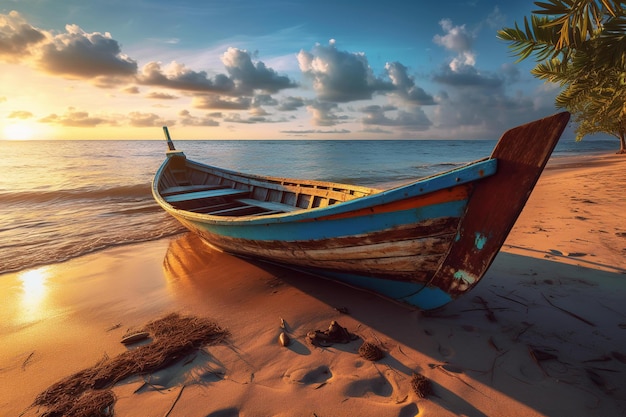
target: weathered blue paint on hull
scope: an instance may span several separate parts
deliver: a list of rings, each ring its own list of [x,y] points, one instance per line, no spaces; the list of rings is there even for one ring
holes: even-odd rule
[[[444,203],[400,212],[375,214],[367,216],[333,220],[326,220],[322,222],[295,222],[272,224],[270,228],[265,224],[257,222],[226,225],[220,224],[215,224],[187,219],[196,229],[205,230],[217,235],[253,241],[293,241],[304,240],[311,241],[366,234],[395,228],[402,225],[419,223],[426,220],[444,217],[461,217],[468,201],[464,200]]]
[[[310,268],[304,269],[297,268],[287,265],[281,265],[291,269],[335,281],[359,289],[375,293],[396,302],[425,310],[430,310],[442,307],[452,300],[449,294],[436,287],[430,287],[423,283],[406,282],[381,279],[353,274],[334,272],[321,269]]]

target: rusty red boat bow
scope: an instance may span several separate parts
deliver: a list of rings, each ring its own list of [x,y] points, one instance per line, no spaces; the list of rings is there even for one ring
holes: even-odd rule
[[[564,112],[508,130],[499,141],[491,156],[498,160],[498,173],[477,183],[469,200],[464,218],[460,225],[455,242],[451,247],[448,254],[429,284],[430,287],[436,287],[455,297],[469,290],[476,285],[489,268],[518,218],[568,122],[570,117],[570,113]]]

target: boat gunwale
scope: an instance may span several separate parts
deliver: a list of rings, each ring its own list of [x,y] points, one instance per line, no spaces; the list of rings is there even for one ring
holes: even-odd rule
[[[357,188],[363,188],[371,190],[372,194],[366,195],[323,207],[296,210],[291,212],[270,214],[261,216],[257,215],[237,216],[222,216],[192,212],[188,210],[176,208],[165,200],[158,191],[158,186],[162,175],[166,168],[171,158],[166,159],[159,168],[153,180],[152,191],[157,201],[166,211],[191,221],[206,222],[216,225],[236,226],[238,224],[249,226],[254,225],[265,225],[286,222],[313,221],[317,218],[340,214],[411,198],[469,183],[494,175],[497,171],[497,159],[487,157],[441,173],[418,179],[410,183],[398,186],[385,190],[355,186]],[[185,165],[190,164],[216,171],[263,182],[267,179],[274,183],[278,180],[298,185],[307,180],[302,180],[247,174],[217,167],[191,160],[185,159]],[[326,187],[340,189],[344,186],[350,188],[354,186],[346,184],[318,181],[310,181]],[[470,174],[462,177],[457,175],[462,172]]]

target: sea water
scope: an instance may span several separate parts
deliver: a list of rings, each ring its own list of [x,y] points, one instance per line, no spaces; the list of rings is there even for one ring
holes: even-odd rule
[[[0,274],[62,261],[108,247],[156,239],[181,233],[185,230],[154,202],[151,193],[151,183],[154,173],[163,161],[166,147],[163,141],[0,141]],[[347,141],[343,140],[263,140],[259,141],[207,140],[203,141],[177,141],[175,145],[191,159],[217,166],[244,172],[284,177],[315,179],[378,187],[399,185],[412,179],[447,170],[490,155],[495,140],[470,141],[464,140]],[[552,157],[586,153],[610,153],[617,149],[617,141],[602,141],[594,140],[579,142],[562,139]]]

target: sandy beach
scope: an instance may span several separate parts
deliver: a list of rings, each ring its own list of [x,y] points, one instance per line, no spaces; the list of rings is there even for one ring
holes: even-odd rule
[[[138,244],[116,247],[61,263],[0,276],[0,361],[0,416],[36,416],[45,414],[47,408],[32,405],[37,395],[59,380],[132,349],[119,342],[125,334],[170,313],[211,318],[231,333],[224,343],[208,346],[160,371],[123,380],[113,387],[115,416],[223,417],[240,416],[466,416],[470,417],[491,416],[626,416],[626,220],[626,158],[616,155],[552,159],[498,257],[481,283],[470,293],[435,312],[425,313],[328,281],[263,264],[256,264],[213,250],[189,234]],[[307,332],[327,329],[333,319],[358,338],[348,343],[318,348],[307,341]],[[376,362],[362,358],[357,350],[366,341],[381,347],[385,356]],[[433,392],[424,399],[412,389],[412,375],[421,374],[431,382]],[[285,348],[278,343],[282,331],[292,340]]]

